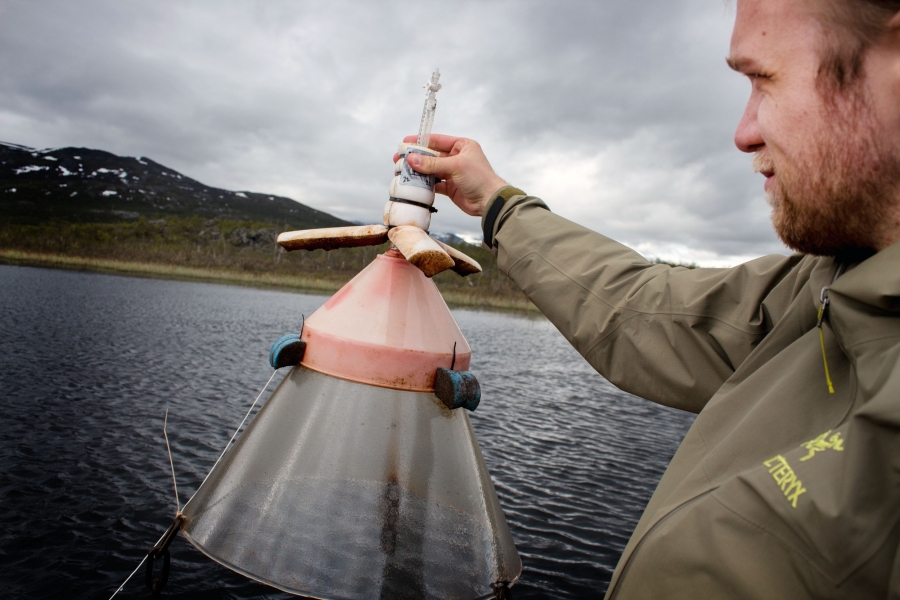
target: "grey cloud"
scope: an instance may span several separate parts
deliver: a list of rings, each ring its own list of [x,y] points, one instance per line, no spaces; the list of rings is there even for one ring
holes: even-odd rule
[[[587,189],[578,199],[546,197],[554,211],[580,217],[587,226],[635,243],[679,244],[720,257],[783,251],[771,231],[759,181],[730,140],[742,108],[747,85],[724,67],[731,19],[721,3],[696,0],[656,0],[634,3],[584,1],[410,2],[152,2],[48,1],[39,3],[11,0],[0,6],[0,139],[33,146],[92,146],[127,155],[146,155],[211,185],[283,194],[344,217],[365,222],[378,222],[390,175],[390,158],[401,136],[415,132],[423,99],[421,85],[436,65],[442,69],[444,88],[438,96],[437,131],[479,138],[500,173],[516,182],[535,180],[530,156],[597,156],[635,140],[648,140],[647,147],[615,158],[616,167],[630,173],[653,172],[661,184],[621,189],[623,211],[600,207]],[[441,199],[433,228],[477,235],[479,224]],[[677,211],[679,228],[666,227],[654,216],[665,210]],[[553,173],[540,177],[547,189],[529,189],[538,195],[553,194]],[[609,211],[645,217],[611,223]],[[669,194],[679,206],[665,204]]]

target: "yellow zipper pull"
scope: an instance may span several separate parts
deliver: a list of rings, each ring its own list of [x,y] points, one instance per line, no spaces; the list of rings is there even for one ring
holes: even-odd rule
[[[823,359],[827,386],[830,394],[834,394],[834,389],[829,370],[825,346],[823,327],[823,323],[829,304],[829,299],[828,297],[829,285],[822,288],[820,296],[821,305],[818,312],[818,320],[816,325],[819,330],[819,334]]]

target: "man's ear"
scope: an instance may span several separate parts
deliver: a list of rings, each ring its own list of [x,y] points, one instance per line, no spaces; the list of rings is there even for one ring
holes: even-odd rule
[[[894,62],[895,66],[894,73],[898,74],[897,83],[900,84],[900,12],[896,12],[893,16],[887,23],[887,29],[880,43],[878,44],[889,50],[895,58]],[[900,87],[897,87],[898,91],[900,91]]]

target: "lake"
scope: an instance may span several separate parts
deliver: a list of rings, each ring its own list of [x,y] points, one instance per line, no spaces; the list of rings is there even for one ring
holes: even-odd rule
[[[168,406],[168,430],[182,503],[195,491],[272,371],[266,360],[272,343],[284,333],[299,331],[302,314],[309,315],[328,297],[221,285],[0,265],[0,507],[0,580],[4,598],[108,598],[171,522],[174,510],[171,475],[163,437],[163,416]],[[513,594],[516,599],[601,597],[618,559],[645,506],[694,416],[647,402],[616,389],[590,367],[545,318],[455,309],[453,313],[473,350],[471,368],[482,385],[482,403],[470,417],[525,569]],[[179,536],[172,546],[171,577],[162,597],[190,599],[293,598],[248,580],[207,559]],[[141,571],[116,598],[150,598]],[[282,369],[266,390],[269,394],[289,369]]]

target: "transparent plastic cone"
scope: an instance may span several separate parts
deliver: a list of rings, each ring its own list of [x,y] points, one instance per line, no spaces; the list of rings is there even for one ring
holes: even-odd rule
[[[184,535],[202,552],[233,570],[286,591],[319,598],[426,598],[469,599],[489,596],[493,582],[515,582],[522,566],[465,410],[448,410],[433,394],[376,387],[335,378],[298,366],[290,373],[184,510]]]

